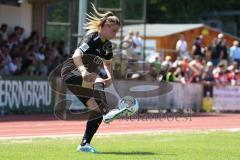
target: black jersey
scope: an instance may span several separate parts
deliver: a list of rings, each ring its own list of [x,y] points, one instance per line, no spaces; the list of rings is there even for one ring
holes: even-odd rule
[[[104,69],[103,65],[103,61],[106,60],[111,60],[113,56],[112,47],[112,43],[108,40],[104,42],[101,40],[98,32],[93,32],[86,36],[82,39],[78,46],[78,49],[80,49],[83,55],[82,56],[82,61],[84,65],[88,72],[97,74],[98,75],[102,78],[107,78],[107,75]],[[80,72],[79,72],[74,63],[72,57],[64,62],[61,73],[61,74],[64,80],[70,77],[81,76]]]
[[[88,71],[92,73],[93,72],[101,76],[102,77],[106,77],[102,75],[99,74],[105,74],[103,67],[103,60],[111,60],[113,56],[112,49],[112,43],[108,40],[107,40],[104,42],[103,43],[98,32],[93,32],[83,38],[78,47],[81,51],[83,53],[82,60],[85,67],[86,67]]]
[[[98,32],[94,32],[84,37],[78,46],[78,47],[82,52],[85,55],[92,55],[100,57],[106,60],[108,60],[112,59],[113,55],[112,50],[112,43],[108,40],[107,40],[104,42],[103,43]]]

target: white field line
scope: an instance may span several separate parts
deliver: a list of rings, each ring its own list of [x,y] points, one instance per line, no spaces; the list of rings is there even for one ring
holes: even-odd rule
[[[97,133],[96,136],[105,136],[118,135],[122,135],[129,134],[127,135],[134,134],[156,134],[173,133],[185,133],[189,132],[198,133],[200,132],[205,133],[217,131],[221,131],[236,132],[240,132],[240,128],[229,128],[225,129],[204,129],[200,130],[200,129],[180,130],[162,130],[158,131],[154,130],[150,131],[138,131],[120,132],[107,132]],[[53,135],[46,135],[22,136],[0,137],[0,140],[20,139],[25,139],[42,138],[52,138],[77,137],[81,137],[84,135],[82,134],[55,134]]]

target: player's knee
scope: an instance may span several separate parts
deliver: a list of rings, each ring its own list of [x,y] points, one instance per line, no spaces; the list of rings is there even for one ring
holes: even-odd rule
[[[107,114],[105,113],[109,112],[109,108],[107,104],[107,102],[102,100],[103,101],[99,100],[96,100],[97,103],[100,111],[101,111],[102,115]]]
[[[96,123],[100,125],[103,119],[103,117],[101,113],[94,111],[92,111],[90,115],[87,123]]]

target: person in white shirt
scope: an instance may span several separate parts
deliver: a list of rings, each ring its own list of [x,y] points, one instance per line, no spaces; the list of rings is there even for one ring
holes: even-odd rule
[[[134,49],[133,48],[134,55],[135,55],[137,59],[141,59],[141,55],[142,51],[143,41],[139,34],[139,31],[135,31],[132,38],[133,41],[133,45]]]
[[[184,35],[182,34],[181,34],[179,39],[176,44],[176,49],[179,55],[182,59],[185,57],[191,58],[190,57],[188,52],[188,48],[187,41],[185,39]]]
[[[6,41],[7,39],[8,41],[7,28],[8,30],[8,25],[6,24],[2,24],[0,28],[0,34],[2,37],[2,39]]]

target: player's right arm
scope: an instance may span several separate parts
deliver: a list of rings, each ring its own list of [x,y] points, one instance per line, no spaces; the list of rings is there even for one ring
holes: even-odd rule
[[[82,60],[82,56],[83,54],[79,48],[77,48],[74,53],[72,57],[75,65],[76,65],[76,66],[78,70],[81,74],[83,79],[86,81],[90,82],[95,81],[93,80],[97,77],[95,75],[88,72],[86,67],[84,65]]]

